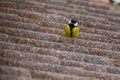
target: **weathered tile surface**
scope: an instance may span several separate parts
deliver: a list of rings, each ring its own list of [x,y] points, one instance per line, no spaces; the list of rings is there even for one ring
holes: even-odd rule
[[[0,0],[0,80],[120,80],[120,11],[114,6],[105,3],[101,3],[97,1],[93,0],[35,0]],[[74,39],[70,38],[64,36],[63,31],[66,24],[73,16],[78,18],[79,23],[80,33],[78,37]]]

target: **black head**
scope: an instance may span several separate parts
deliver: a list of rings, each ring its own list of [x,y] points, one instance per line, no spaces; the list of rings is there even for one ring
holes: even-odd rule
[[[76,18],[72,18],[71,21],[71,23],[77,23],[78,22]]]
[[[76,18],[72,18],[69,22],[69,24],[73,25],[74,26],[78,26],[78,22]]]

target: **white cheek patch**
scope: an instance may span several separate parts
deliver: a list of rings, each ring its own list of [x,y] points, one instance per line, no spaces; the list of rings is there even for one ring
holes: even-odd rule
[[[71,21],[71,19],[69,22],[70,25]]]
[[[75,23],[74,26],[78,26],[78,23]]]

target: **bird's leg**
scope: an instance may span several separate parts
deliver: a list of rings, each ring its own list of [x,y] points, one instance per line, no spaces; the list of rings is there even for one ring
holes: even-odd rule
[[[77,39],[75,38],[74,37],[73,44],[76,48],[77,46]]]
[[[74,41],[74,45],[77,46],[77,42],[75,37]]]

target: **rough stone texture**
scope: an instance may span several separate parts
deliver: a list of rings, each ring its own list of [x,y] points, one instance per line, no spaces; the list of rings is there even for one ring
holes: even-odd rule
[[[38,0],[0,0],[0,80],[120,80],[120,12],[117,7],[109,4],[106,0],[105,3],[101,3],[95,0]],[[63,33],[64,27],[67,23],[73,16],[78,18],[79,23],[80,33],[78,37],[73,39],[71,38],[65,37]]]

